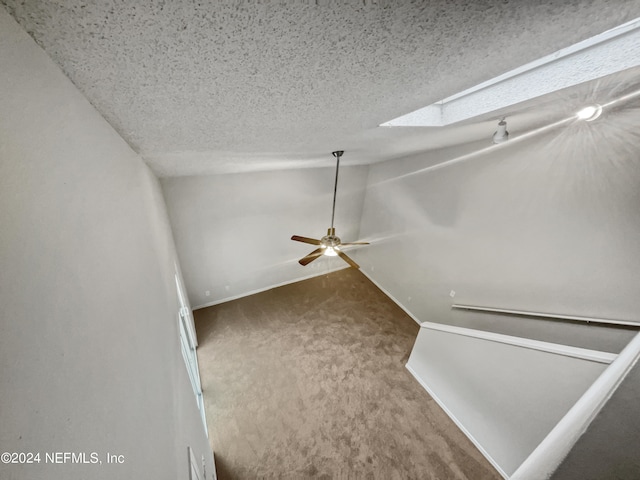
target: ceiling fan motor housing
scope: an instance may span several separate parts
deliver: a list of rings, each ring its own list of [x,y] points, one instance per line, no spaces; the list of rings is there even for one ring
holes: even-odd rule
[[[341,243],[340,238],[335,235],[335,228],[328,228],[327,235],[322,237],[320,241],[323,247],[338,247]]]

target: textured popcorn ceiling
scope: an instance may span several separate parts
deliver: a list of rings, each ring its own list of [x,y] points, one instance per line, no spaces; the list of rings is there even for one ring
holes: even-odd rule
[[[344,164],[367,163],[492,136],[497,114],[442,128],[381,128],[377,125],[425,106],[536,59],[640,16],[640,0],[436,1],[215,1],[160,0],[38,1],[0,0],[110,123],[161,177],[262,169],[333,165],[332,150],[345,149]],[[510,130],[530,128],[543,120],[530,104],[503,112],[511,117]]]

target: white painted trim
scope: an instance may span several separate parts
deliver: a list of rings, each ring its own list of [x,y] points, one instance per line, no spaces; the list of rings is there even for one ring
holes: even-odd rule
[[[251,291],[228,297],[192,307],[194,311],[200,309],[213,306],[259,293],[283,286],[291,284],[332,273],[350,267],[348,264],[319,273],[312,274],[265,287]]]
[[[458,427],[463,432],[482,454],[501,475],[504,479],[509,479],[509,477],[506,473],[491,456],[473,436],[455,416],[447,407],[444,403],[419,376],[411,367],[408,363],[404,366],[443,410]]]
[[[189,480],[206,480],[203,475],[201,475],[200,471],[200,467],[196,459],[192,448],[189,446],[187,447],[188,451],[189,473]]]
[[[511,480],[549,479],[568,454],[579,438],[587,429],[591,422],[600,411],[636,363],[640,357],[640,333],[638,333],[622,351],[614,362],[605,370],[585,393],[558,423],[538,446],[511,476]]]
[[[605,364],[610,364],[619,356],[612,353],[593,350],[542,341],[526,338],[513,336],[486,331],[437,323],[423,322],[421,325],[422,328],[481,339],[545,352]]]
[[[459,304],[453,304],[451,308],[457,309],[501,313],[515,315],[537,317],[557,319],[568,320],[581,321],[589,323],[602,323],[619,325],[640,327],[640,323],[631,321],[623,320],[606,319],[590,317],[570,315],[556,314],[543,313],[527,311],[479,306],[474,306]]]
[[[402,304],[389,292],[371,277],[362,269],[360,269],[361,273],[366,277],[378,288],[399,307],[410,317],[419,325],[423,324],[419,319]]]

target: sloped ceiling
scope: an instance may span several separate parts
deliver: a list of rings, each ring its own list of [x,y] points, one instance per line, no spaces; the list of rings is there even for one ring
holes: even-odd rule
[[[99,111],[160,176],[178,176],[240,171],[333,165],[332,150],[345,149],[344,164],[365,164],[490,137],[496,127],[494,115],[439,128],[380,128],[380,124],[451,95],[524,64],[640,16],[640,0],[447,1],[309,1],[305,2],[152,0],[137,1],[105,0],[99,2],[75,0],[39,1],[1,0],[9,12],[36,40]],[[529,105],[504,112],[515,117],[517,128],[525,129],[539,121]]]

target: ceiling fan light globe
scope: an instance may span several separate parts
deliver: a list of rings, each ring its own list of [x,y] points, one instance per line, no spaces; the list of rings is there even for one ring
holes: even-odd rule
[[[329,246],[325,248],[323,254],[327,256],[338,256],[337,248]]]

